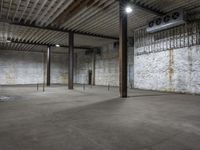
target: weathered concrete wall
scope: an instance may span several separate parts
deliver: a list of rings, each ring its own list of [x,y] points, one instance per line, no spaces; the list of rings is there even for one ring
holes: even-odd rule
[[[28,52],[28,53],[17,51],[2,51],[4,50],[0,51],[0,84],[3,85],[27,84],[32,84],[43,83],[44,79],[44,70],[46,70],[46,66],[44,66],[44,57],[43,53],[33,52]],[[67,83],[67,56],[63,54],[52,54],[51,73],[51,82],[54,83]],[[46,81],[46,76],[45,79]]]
[[[85,52],[83,51],[81,52],[79,52],[77,56],[76,69],[75,67],[74,81],[75,83],[84,84],[88,84],[88,71],[91,70],[92,70],[92,57],[89,55],[85,55]]]
[[[134,56],[134,48],[133,47],[129,47],[128,50],[128,87],[132,87],[130,88],[134,87],[134,68],[135,70],[134,61],[135,57]]]
[[[68,58],[67,54],[54,54],[56,53],[52,54],[51,59],[51,83],[67,84],[68,82],[68,67],[67,56]]]
[[[159,52],[157,53],[152,53],[143,55],[135,56],[134,80],[134,84],[136,88],[145,89],[157,90],[162,91],[183,92],[194,93],[200,93],[200,46],[195,46],[191,47],[188,47],[177,49]]]
[[[136,48],[135,52],[133,47],[129,47],[128,52],[128,83],[129,87],[133,87],[143,89],[163,91],[181,92],[196,93],[200,93],[200,46],[195,46],[191,47],[187,47],[178,49],[170,50],[154,53],[145,54],[141,55],[134,55],[134,52],[136,53],[137,49]],[[103,46],[102,54],[96,57],[96,80],[95,78],[96,85],[104,85],[119,86],[119,76],[118,51],[111,46],[113,45]],[[85,53],[77,54],[79,55],[78,64],[76,71],[76,83],[88,83],[88,70],[91,69],[92,63],[92,56],[85,56]]]
[[[108,86],[106,85],[115,86],[119,86],[119,63],[118,56],[119,58],[118,48],[114,48],[113,45],[114,44],[109,44],[102,47],[102,51],[101,55],[96,55],[95,75],[95,81],[96,85],[101,85]],[[78,53],[78,59],[76,71],[76,83],[88,83],[88,70],[92,69],[92,55],[87,55],[87,57],[83,51],[82,53]],[[129,58],[128,65],[128,83],[129,87],[133,86],[134,82],[134,66],[133,68],[134,62],[133,64],[134,58],[134,48],[132,47],[131,46],[128,50],[128,60]]]
[[[107,86],[108,85],[115,86],[119,86],[119,69],[118,56],[118,52],[116,48],[113,48],[113,44],[109,44],[111,45],[105,46],[102,49],[102,53],[101,55],[97,55],[96,60],[96,67],[95,72],[96,76],[95,81],[96,85],[103,85]]]
[[[42,83],[43,81],[43,66],[44,68],[42,61],[43,63],[43,54],[41,53],[29,53],[13,51],[0,51],[0,83],[1,85],[18,84],[31,84]]]

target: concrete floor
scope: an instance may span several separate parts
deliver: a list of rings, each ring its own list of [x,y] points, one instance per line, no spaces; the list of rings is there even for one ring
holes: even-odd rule
[[[35,87],[1,87],[0,92],[0,96],[8,96],[11,98],[4,102],[0,102],[0,150],[200,150],[200,97],[198,96],[175,94],[171,94],[147,91],[135,90],[129,90],[130,97],[126,99],[122,99],[118,98],[118,89],[112,88],[108,92],[106,87],[86,87],[85,91],[80,87],[76,86],[74,91],[69,91],[65,86],[54,86],[50,88],[47,88],[44,94],[41,90],[37,92]]]

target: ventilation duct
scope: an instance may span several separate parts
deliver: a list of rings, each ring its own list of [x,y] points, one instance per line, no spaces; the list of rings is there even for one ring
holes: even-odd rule
[[[177,26],[178,26],[185,23],[184,13],[183,10],[177,10],[175,11],[174,11],[162,17],[157,18],[153,20],[148,23],[147,32],[152,33],[156,32],[170,28]]]

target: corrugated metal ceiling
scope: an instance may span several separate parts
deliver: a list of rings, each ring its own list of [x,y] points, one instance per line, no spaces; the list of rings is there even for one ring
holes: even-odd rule
[[[44,27],[55,27],[55,21],[55,19],[74,3],[80,0],[0,0],[0,17],[3,22],[8,22],[31,25],[39,26]],[[93,3],[87,6],[82,9],[58,26],[56,27],[60,29],[67,29],[75,31],[83,31],[89,33],[101,34],[109,36],[113,36],[118,37],[119,17],[119,12],[118,1],[114,0],[93,0]],[[2,45],[14,48],[16,47],[21,48],[37,49],[38,46],[30,45],[24,47],[24,44],[10,43],[5,43],[5,40],[9,38],[18,41],[46,44],[55,44],[68,45],[68,34],[63,32],[54,31],[28,27],[0,23],[0,40]],[[159,10],[165,13],[180,8],[190,11],[195,8],[200,6],[199,0],[135,0],[132,2],[140,4],[143,6],[147,6],[150,8]],[[128,16],[128,27],[129,35],[132,35],[132,31],[137,28],[145,25],[147,21],[157,16],[155,14],[147,12],[135,6],[133,13]],[[114,40],[91,37],[92,36],[75,35],[75,46],[85,46],[96,47],[113,41]]]

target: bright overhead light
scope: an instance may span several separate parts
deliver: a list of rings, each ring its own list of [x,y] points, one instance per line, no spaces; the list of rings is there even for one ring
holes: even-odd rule
[[[129,6],[128,5],[125,9],[126,13],[129,14],[134,10]]]
[[[10,40],[5,41],[8,43],[9,43],[12,41]]]
[[[56,47],[60,47],[60,45],[58,44],[56,44]]]

